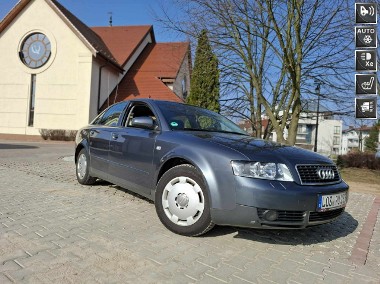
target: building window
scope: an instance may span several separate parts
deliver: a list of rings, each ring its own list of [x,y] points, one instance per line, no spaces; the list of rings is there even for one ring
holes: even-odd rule
[[[174,80],[171,78],[161,78],[161,80],[167,87],[173,91],[174,85]]]
[[[187,90],[186,77],[184,77],[182,81],[182,94],[184,99],[188,98],[187,97]]]
[[[334,136],[333,139],[333,145],[339,145],[340,143],[340,137],[338,136]]]
[[[340,126],[334,126],[334,134],[340,134]]]
[[[31,77],[30,97],[29,110],[29,117],[28,126],[32,127],[34,126],[34,122],[35,104],[35,98],[36,80],[36,74],[32,74]]]
[[[306,125],[298,125],[297,132],[297,134],[305,134],[307,130]]]

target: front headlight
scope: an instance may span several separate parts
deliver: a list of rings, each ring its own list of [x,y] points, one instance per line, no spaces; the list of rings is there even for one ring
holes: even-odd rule
[[[256,178],[263,179],[275,180],[284,181],[293,181],[292,176],[288,168],[285,164],[277,163],[248,162],[244,161],[231,161],[231,164],[234,175],[239,176]]]

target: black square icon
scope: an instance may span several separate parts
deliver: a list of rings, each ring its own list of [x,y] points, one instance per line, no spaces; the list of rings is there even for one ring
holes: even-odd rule
[[[377,24],[377,4],[375,3],[355,3],[355,9],[356,13],[355,16],[356,23],[360,23]]]
[[[377,71],[377,55],[376,50],[356,50],[355,52],[355,56],[356,68],[355,66],[356,71]]]
[[[359,48],[365,47],[366,48],[376,48],[377,46],[377,27],[375,26],[356,26],[355,29],[356,47]]]
[[[356,95],[376,95],[377,93],[377,78],[376,74],[357,74],[355,75]]]
[[[374,98],[365,98],[361,99],[357,98],[355,99],[356,111],[356,118],[363,119],[376,119],[377,117],[377,97],[372,97]]]

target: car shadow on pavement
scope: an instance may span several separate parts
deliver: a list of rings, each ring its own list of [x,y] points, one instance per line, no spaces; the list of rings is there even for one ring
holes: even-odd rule
[[[151,200],[139,194],[122,187],[115,185],[106,181],[101,181],[97,181],[97,183],[99,182],[99,185],[106,185],[110,188],[113,188],[118,191],[121,192],[128,194],[132,196],[143,200],[149,203],[153,204],[155,203]]]
[[[358,222],[352,215],[345,211],[339,218],[329,223],[321,225],[310,227],[303,229],[259,229],[241,228],[217,226],[205,235],[205,237],[215,237],[229,234],[238,233],[233,237],[248,240],[270,244],[297,245],[309,245],[322,243],[331,241],[348,236],[354,232],[358,226]]]
[[[17,144],[6,144],[0,143],[0,150],[6,150],[23,149],[35,149],[40,147],[27,145]]]
[[[329,223],[302,229],[256,229],[235,227],[223,226],[216,226],[211,230],[198,238],[210,238],[222,236],[235,233],[234,238],[242,239],[270,244],[297,245],[307,245],[318,244],[331,241],[348,236],[354,232],[358,226],[358,221],[349,213],[346,211],[335,220]],[[108,187],[108,189],[121,193],[122,192],[140,199],[144,200],[154,205],[153,201],[143,196],[126,189],[103,180],[98,180],[95,185]]]

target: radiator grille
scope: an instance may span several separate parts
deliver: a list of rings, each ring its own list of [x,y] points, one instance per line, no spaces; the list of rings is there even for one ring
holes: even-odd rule
[[[307,185],[316,185],[331,184],[340,182],[341,180],[339,173],[335,165],[297,165],[296,168],[300,178],[302,184]],[[330,171],[334,174],[331,176],[325,174]]]
[[[319,212],[310,212],[309,218],[309,222],[313,222],[326,221],[333,219],[339,216],[344,212],[344,208],[340,208],[338,209],[329,211]]]

